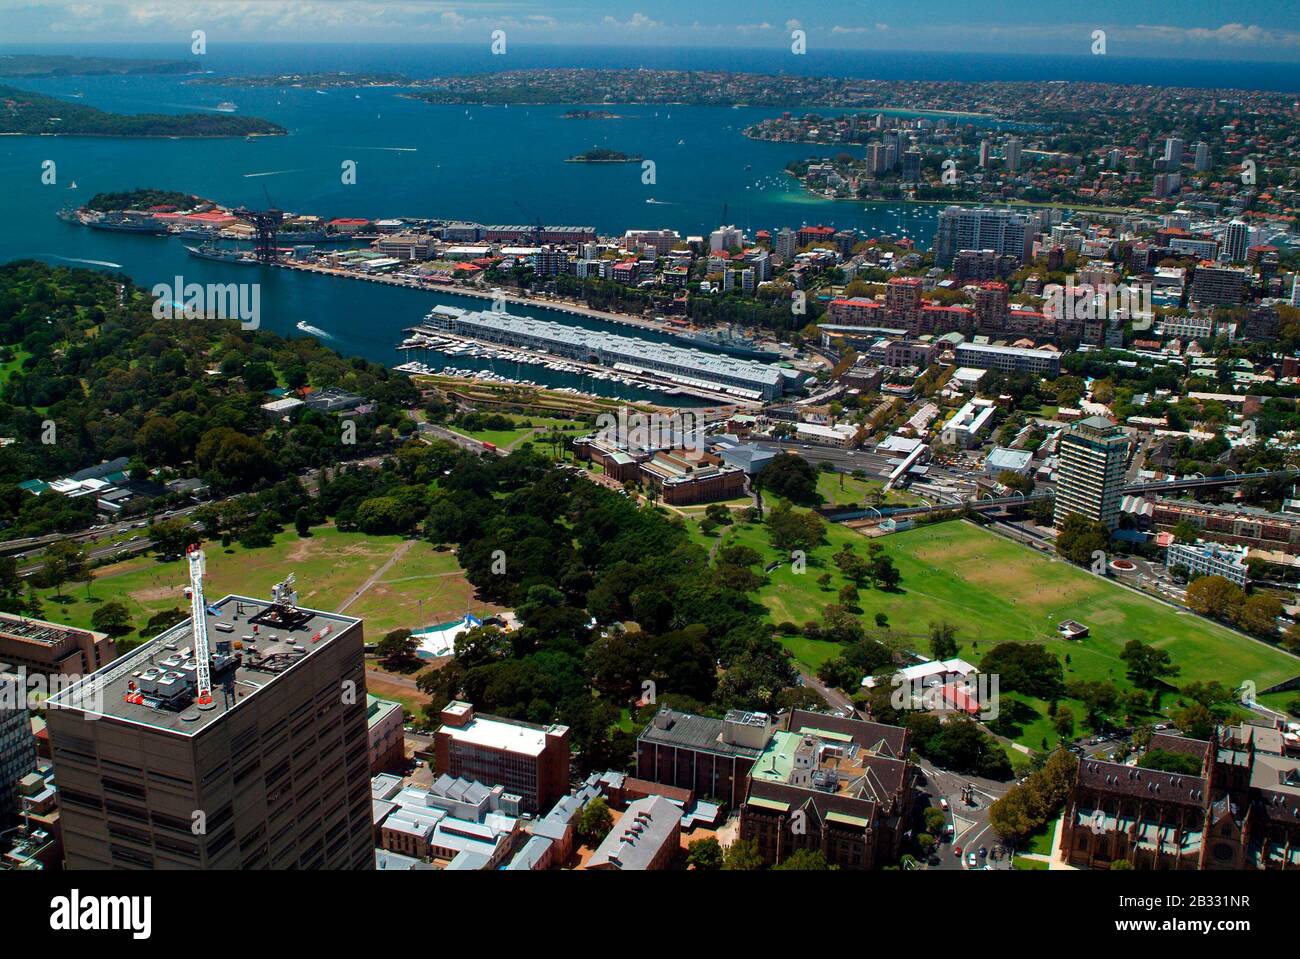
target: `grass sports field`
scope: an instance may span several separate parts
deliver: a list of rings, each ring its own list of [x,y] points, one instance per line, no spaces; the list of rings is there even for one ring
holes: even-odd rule
[[[923,652],[930,621],[946,621],[956,626],[961,656],[976,661],[992,646],[1003,641],[1042,642],[1063,660],[1067,679],[1111,679],[1122,688],[1129,687],[1119,650],[1132,638],[1168,650],[1182,671],[1175,683],[1214,679],[1233,685],[1252,679],[1260,690],[1300,674],[1300,659],[1187,613],[1169,607],[1060,561],[1055,561],[967,522],[944,522],[879,538],[901,573],[903,581],[897,594],[864,588],[858,603],[864,623],[872,627],[876,612],[886,615],[892,634],[914,637],[913,646]],[[843,581],[830,557],[847,542],[865,557],[869,540],[849,529],[828,525],[828,545],[813,551],[806,574],[796,575],[787,564],[770,573],[759,595],[775,623],[817,620],[824,605],[835,602]],[[777,558],[761,526],[739,526],[728,528],[726,541],[754,546],[766,560]],[[835,651],[831,644],[794,639],[787,644],[800,661],[813,668]],[[1089,626],[1092,634],[1084,641],[1068,642],[1055,633],[1057,623],[1072,618]],[[833,576],[828,590],[822,590],[815,581],[825,571]]]
[[[332,611],[370,583],[347,609],[348,614],[365,618],[367,641],[375,641],[391,629],[445,622],[469,611],[481,614],[489,610],[474,599],[451,551],[438,552],[428,541],[340,532],[332,526],[313,527],[312,536],[300,539],[292,529],[278,534],[272,547],[248,550],[236,544],[224,550],[217,542],[204,543],[207,568],[204,593],[212,600],[233,592],[256,597],[269,597],[271,587],[294,571],[302,605]],[[98,568],[88,590],[84,583],[67,583],[59,590],[70,602],[54,602],[51,589],[37,590],[45,605],[45,618],[89,629],[94,610],[109,600],[121,601],[129,610],[138,631],[152,614],[175,607],[187,610],[188,565],[182,560],[163,564],[151,555]],[[371,579],[396,555],[394,562],[372,583]],[[131,643],[141,639],[134,633],[124,638]]]

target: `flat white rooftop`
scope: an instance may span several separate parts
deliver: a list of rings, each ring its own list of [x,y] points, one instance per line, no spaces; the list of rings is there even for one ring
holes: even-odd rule
[[[444,724],[440,731],[447,734],[459,743],[532,756],[541,756],[546,744],[547,728],[517,724],[512,722],[476,716],[465,725],[458,727]],[[549,727],[556,731],[562,731],[564,727]]]

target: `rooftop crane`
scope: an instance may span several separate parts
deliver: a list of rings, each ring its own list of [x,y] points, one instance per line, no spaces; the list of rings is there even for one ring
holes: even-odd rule
[[[188,547],[187,554],[189,563],[191,595],[191,621],[193,640],[193,653],[196,665],[197,701],[199,705],[212,704],[212,689],[209,646],[206,621],[206,608],[203,592],[203,578],[205,570],[205,557],[201,549],[194,543]]]

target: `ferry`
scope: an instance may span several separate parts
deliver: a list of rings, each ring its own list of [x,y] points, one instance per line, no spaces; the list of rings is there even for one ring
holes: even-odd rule
[[[238,108],[235,103],[228,101],[223,101],[217,105],[215,109],[219,112],[228,113],[232,113],[236,112]]]

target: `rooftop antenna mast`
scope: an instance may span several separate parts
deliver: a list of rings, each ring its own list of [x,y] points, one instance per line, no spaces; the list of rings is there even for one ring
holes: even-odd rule
[[[199,705],[212,704],[212,690],[209,646],[206,622],[206,608],[203,593],[203,578],[205,570],[205,557],[201,549],[195,544],[191,544],[187,551],[190,575],[191,597],[191,624],[194,643],[193,652],[196,663],[197,701]]]

